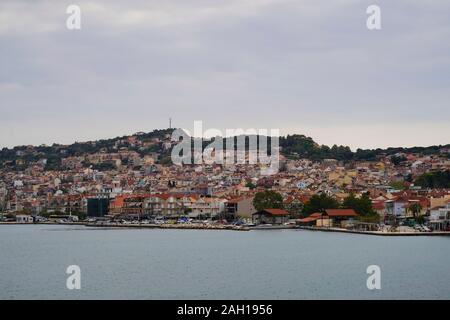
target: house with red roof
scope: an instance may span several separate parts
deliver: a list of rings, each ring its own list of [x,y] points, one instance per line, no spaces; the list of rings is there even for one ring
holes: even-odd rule
[[[309,197],[305,196],[290,196],[285,199],[284,198],[283,204],[284,208],[290,213],[294,215],[302,214],[301,213],[301,211],[304,205],[309,199]]]
[[[326,215],[331,218],[353,218],[357,216],[357,213],[352,209],[325,209],[325,215]]]
[[[410,209],[412,205],[418,203],[422,209],[419,215],[424,215],[429,207],[430,205],[429,199],[425,197],[418,197],[404,192],[404,193],[393,198],[385,201],[385,210],[386,214],[394,216],[398,218],[403,218],[412,217],[413,215]]]
[[[312,226],[321,227],[341,227],[345,228],[348,224],[353,222],[353,220],[359,215],[352,209],[326,209],[324,213],[319,213],[321,212],[314,213],[307,217],[302,219],[299,219],[295,222],[300,225]]]
[[[274,224],[279,225],[288,222],[289,218],[289,214],[286,210],[280,209],[266,209],[262,210],[252,214],[252,219],[253,223],[258,225],[261,224]]]
[[[383,217],[385,214],[385,202],[383,201],[373,201],[372,204],[372,208],[379,216]]]
[[[326,209],[324,214],[325,218],[326,216],[329,220],[328,226],[339,227],[346,227],[348,224],[353,222],[353,220],[359,215],[352,209]]]
[[[319,213],[314,213],[305,218],[299,219],[296,220],[296,224],[304,226],[319,226],[318,220],[323,218],[323,214],[318,212]]]

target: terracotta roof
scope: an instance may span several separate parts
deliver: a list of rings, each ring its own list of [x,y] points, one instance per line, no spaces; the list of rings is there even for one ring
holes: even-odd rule
[[[310,217],[320,218],[322,215],[322,213],[316,212],[318,213],[314,213],[309,216]]]
[[[233,204],[240,202],[240,201],[244,199],[241,198],[236,198],[228,200],[228,203]]]
[[[286,215],[290,214],[285,210],[281,209],[265,209],[261,211],[264,211],[272,215]]]
[[[315,213],[311,214],[311,215],[307,217],[302,219],[299,219],[296,221],[301,222],[310,222],[315,221],[322,217],[322,214],[320,213]]]
[[[308,196],[302,195],[298,195],[300,196],[291,196],[287,197],[284,201],[285,204],[289,204],[293,202],[294,200],[298,200],[300,202],[304,204],[304,203],[308,201],[310,197]]]
[[[326,209],[325,211],[328,216],[357,216],[357,213],[352,209]]]
[[[385,205],[383,201],[379,201],[381,202],[376,202],[372,203],[372,208],[375,210],[381,210],[385,208]]]
[[[243,196],[236,198],[232,198],[228,200],[228,203],[234,204],[232,203],[238,203],[245,200],[250,199],[252,198],[249,196]]]

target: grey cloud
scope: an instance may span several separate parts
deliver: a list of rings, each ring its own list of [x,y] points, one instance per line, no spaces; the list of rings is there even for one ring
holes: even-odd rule
[[[61,142],[101,138],[167,126],[167,120],[170,115],[177,126],[191,128],[193,120],[204,120],[206,126],[222,128],[277,127],[286,133],[309,131],[321,142],[346,144],[356,147],[386,146],[394,142],[408,145],[448,143],[450,110],[448,103],[450,96],[450,23],[448,19],[450,8],[448,1],[435,1],[426,4],[422,1],[377,1],[382,8],[383,30],[371,32],[365,28],[365,9],[373,2],[352,0],[330,1],[233,0],[229,1],[74,1],[82,7],[82,31],[65,30],[65,7],[70,3],[38,0],[34,1],[1,1],[0,13],[0,146]],[[364,126],[396,135],[402,139],[379,139],[371,132],[364,132]],[[357,135],[343,134],[354,126],[360,128]],[[417,126],[432,130],[424,139]]]

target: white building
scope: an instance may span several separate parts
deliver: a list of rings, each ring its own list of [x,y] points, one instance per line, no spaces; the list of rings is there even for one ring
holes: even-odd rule
[[[445,206],[432,208],[430,211],[430,221],[434,221],[450,219],[450,202]]]
[[[16,222],[19,223],[33,223],[33,217],[28,215],[16,215]]]
[[[434,230],[449,231],[450,231],[450,202],[448,202],[445,206],[437,207],[435,207],[430,210],[430,214],[429,221],[430,225]]]

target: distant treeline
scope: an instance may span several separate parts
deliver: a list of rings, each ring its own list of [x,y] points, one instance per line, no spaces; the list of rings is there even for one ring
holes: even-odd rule
[[[420,186],[423,188],[450,188],[450,170],[445,170],[447,171],[434,171],[423,174],[420,176],[414,181],[415,185]]]
[[[339,145],[334,145],[331,147],[324,145],[320,145],[311,138],[303,135],[294,134],[294,135],[281,136],[279,139],[279,144],[282,154],[290,158],[296,158],[309,159],[314,161],[318,161],[326,159],[334,159],[342,161],[349,161],[353,160],[366,161],[375,161],[384,156],[392,156],[394,163],[398,164],[407,158],[400,156],[393,156],[400,153],[410,153],[428,155],[435,155],[440,154],[440,150],[444,148],[450,148],[450,144],[443,146],[443,145],[424,147],[412,147],[408,148],[398,147],[392,147],[385,149],[380,148],[374,149],[357,149],[355,153],[347,146]],[[267,139],[268,147],[268,152],[270,152],[271,137],[259,136],[257,145],[259,148],[259,139]],[[248,148],[250,137],[256,136],[240,136],[245,138],[245,143]],[[206,147],[211,141],[203,141],[203,147]],[[237,144],[237,139],[235,136],[235,148]],[[225,138],[224,140],[224,148],[225,146]]]
[[[416,153],[426,155],[440,154],[440,150],[444,148],[450,148],[449,144],[444,146],[416,147],[407,148],[397,147],[393,147],[385,149],[378,148],[376,149],[357,149],[356,152],[352,152],[348,146],[341,146],[334,145],[331,147],[324,145],[319,145],[314,142],[312,138],[301,135],[289,135],[285,137],[280,137],[280,145],[282,148],[282,153],[287,156],[298,155],[299,158],[306,158],[312,160],[335,159],[345,161],[356,160],[375,161],[384,156],[392,156],[399,153]],[[401,159],[400,157],[396,159]]]

